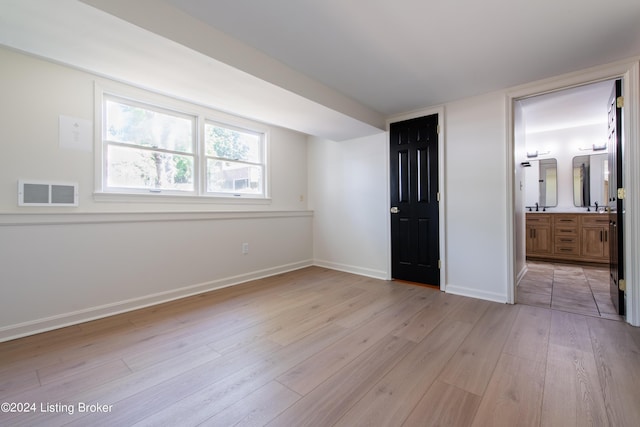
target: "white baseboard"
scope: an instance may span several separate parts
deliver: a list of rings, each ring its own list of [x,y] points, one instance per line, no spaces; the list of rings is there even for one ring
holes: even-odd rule
[[[80,310],[12,325],[0,328],[0,342],[7,341],[18,338],[89,321],[143,308],[235,285],[315,265],[311,259],[279,266],[198,284],[127,300]]]
[[[385,271],[372,269],[350,265],[343,264],[322,260],[318,260],[314,260],[314,265],[335,270],[354,274],[373,278],[383,280],[387,280],[387,272]]]
[[[448,293],[480,299],[502,303],[507,303],[506,295],[492,292],[480,291],[476,289],[453,285],[446,285],[446,289],[445,292]]]
[[[527,268],[526,262],[523,268],[518,274],[516,280],[516,287],[519,286],[519,285],[521,281],[524,277],[528,271],[528,266]]]

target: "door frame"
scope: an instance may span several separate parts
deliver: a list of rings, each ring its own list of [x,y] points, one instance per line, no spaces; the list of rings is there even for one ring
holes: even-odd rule
[[[516,256],[518,245],[524,244],[518,236],[524,237],[524,230],[516,230],[516,224],[524,224],[524,218],[517,215],[524,215],[524,209],[515,206],[517,184],[515,180],[516,161],[515,156],[515,143],[514,102],[520,99],[605,80],[619,79],[623,81],[624,104],[622,130],[623,134],[623,182],[628,196],[625,201],[624,232],[624,252],[627,301],[626,302],[626,321],[635,326],[640,326],[640,266],[631,259],[631,254],[636,254],[640,249],[640,196],[640,158],[640,122],[639,118],[640,98],[640,58],[634,58],[528,84],[507,90],[505,99],[507,141],[507,218],[513,219],[507,223],[508,267],[509,285],[507,291],[508,303],[515,303],[518,280],[523,276],[522,272],[516,271],[517,260]]]
[[[438,190],[440,194],[439,207],[439,257],[441,265],[439,274],[440,278],[440,291],[446,291],[446,264],[445,203],[446,199],[445,194],[445,154],[444,137],[445,131],[444,106],[438,106],[436,107],[418,110],[404,114],[389,117],[386,121],[386,143],[385,154],[386,160],[385,164],[386,184],[386,216],[387,264],[387,280],[392,280],[391,237],[391,214],[389,208],[391,206],[390,183],[390,127],[391,123],[403,121],[430,115],[437,114],[439,130],[438,137]]]

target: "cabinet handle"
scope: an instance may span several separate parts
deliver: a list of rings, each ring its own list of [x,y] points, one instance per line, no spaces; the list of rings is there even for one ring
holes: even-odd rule
[[[603,241],[607,242],[608,240],[608,232],[609,231],[605,230],[604,231],[605,240]]]
[[[601,229],[600,234],[600,241],[603,242],[603,232]]]

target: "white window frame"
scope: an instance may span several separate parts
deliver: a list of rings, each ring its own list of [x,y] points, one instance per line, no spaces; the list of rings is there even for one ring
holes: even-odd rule
[[[222,192],[208,191],[206,179],[207,173],[207,160],[210,159],[235,162],[251,166],[258,166],[262,167],[262,172],[261,177],[263,185],[263,194],[265,191],[265,187],[267,172],[265,161],[266,153],[265,154],[266,146],[265,141],[266,137],[265,133],[246,128],[247,127],[241,127],[209,119],[206,119],[204,125],[202,134],[205,135],[204,127],[208,124],[210,125],[244,133],[256,134],[260,139],[262,144],[261,151],[262,161],[257,163],[243,160],[212,156],[206,154],[203,143],[202,161],[203,175],[204,179],[202,190],[210,195],[221,197],[227,196],[231,194],[235,197],[242,195],[251,196],[255,197],[257,195],[246,194],[244,193],[238,194],[231,192]]]
[[[95,98],[95,135],[94,154],[95,173],[94,200],[99,201],[126,202],[195,203],[241,203],[259,204],[270,203],[269,136],[269,128],[264,125],[193,103],[141,89],[113,82],[96,82],[94,86]],[[163,190],[111,187],[107,187],[106,152],[108,144],[105,140],[105,132],[103,128],[106,121],[105,103],[107,98],[121,100],[145,108],[186,117],[193,117],[195,121],[194,130],[194,166],[193,191],[175,190]],[[236,130],[260,135],[262,144],[262,160],[257,164],[262,166],[262,193],[255,194],[207,191],[207,157],[205,151],[205,123]]]

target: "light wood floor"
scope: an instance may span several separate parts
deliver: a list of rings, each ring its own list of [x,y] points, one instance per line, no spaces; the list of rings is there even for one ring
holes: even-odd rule
[[[451,295],[427,288],[376,280],[314,267],[146,309],[0,344],[0,402],[37,405],[31,413],[0,413],[0,425],[157,426],[227,426],[240,425],[299,426],[638,426],[640,422],[640,330],[622,322],[526,305],[506,305]],[[108,413],[81,413],[82,404],[97,404]]]

